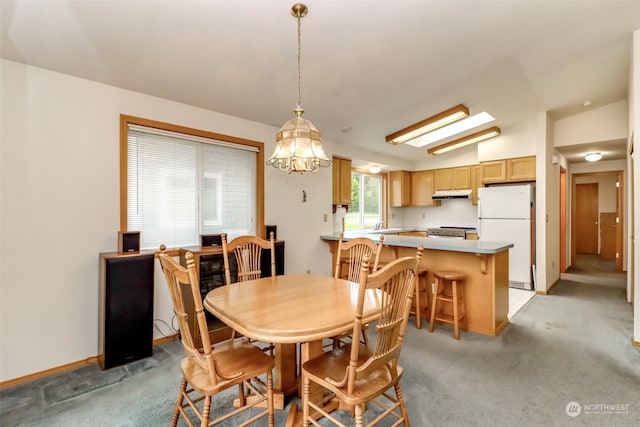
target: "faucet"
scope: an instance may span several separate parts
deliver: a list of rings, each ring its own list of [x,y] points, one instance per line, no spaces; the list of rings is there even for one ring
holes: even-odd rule
[[[380,223],[376,223],[375,228],[375,230],[380,230],[382,227],[382,222],[378,222]]]

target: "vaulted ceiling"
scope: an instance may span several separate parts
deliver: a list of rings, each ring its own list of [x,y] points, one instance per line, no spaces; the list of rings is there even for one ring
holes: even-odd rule
[[[351,144],[408,160],[424,155],[425,150],[407,146],[389,146],[384,136],[461,102],[473,113],[488,111],[497,119],[495,124],[504,129],[541,111],[548,111],[554,120],[626,98],[629,79],[632,31],[640,28],[640,1],[381,1],[356,1],[308,0],[309,14],[302,21],[302,107],[325,138],[341,144]],[[279,127],[290,118],[296,103],[296,21],[289,12],[294,1],[156,1],[1,1],[1,57]]]

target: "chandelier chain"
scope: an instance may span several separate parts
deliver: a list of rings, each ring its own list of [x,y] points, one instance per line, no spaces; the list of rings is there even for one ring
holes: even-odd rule
[[[297,106],[300,107],[301,105],[301,17],[298,11],[297,18],[297,95],[298,93]]]

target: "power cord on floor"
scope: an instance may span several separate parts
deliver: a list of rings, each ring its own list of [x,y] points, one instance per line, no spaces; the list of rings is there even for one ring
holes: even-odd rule
[[[171,321],[171,325],[170,325],[162,319],[154,319],[154,326],[157,331],[164,337],[165,337],[176,334],[178,330],[178,329],[173,327],[173,323],[175,318],[174,314]],[[170,331],[167,333],[163,332],[163,330],[159,327],[158,323],[165,326]]]

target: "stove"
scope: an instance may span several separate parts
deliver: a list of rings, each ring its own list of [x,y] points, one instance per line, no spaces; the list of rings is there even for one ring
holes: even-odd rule
[[[465,235],[466,231],[476,229],[473,227],[463,227],[447,226],[443,226],[438,228],[431,228],[427,229],[428,237],[443,238],[450,238],[465,239]]]

